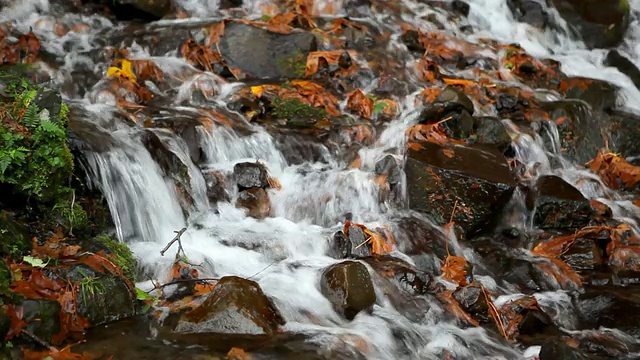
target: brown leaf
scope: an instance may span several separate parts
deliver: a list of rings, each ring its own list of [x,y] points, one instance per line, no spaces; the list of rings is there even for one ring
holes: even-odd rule
[[[366,96],[366,95],[361,89],[357,89],[347,95],[347,105],[350,109],[354,111],[359,115],[367,119],[371,119],[373,111],[373,107],[374,103],[372,99]]]
[[[467,285],[467,275],[468,264],[465,258],[457,256],[453,256],[449,255],[445,259],[441,268],[443,278],[454,283],[458,285]]]

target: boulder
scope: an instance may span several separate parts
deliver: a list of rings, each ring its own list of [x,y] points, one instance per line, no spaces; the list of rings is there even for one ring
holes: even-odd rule
[[[427,221],[414,216],[415,217],[404,217],[399,220],[397,224],[397,231],[395,228],[393,233],[396,234],[395,239],[399,250],[408,255],[433,254],[438,258],[443,259],[447,256],[446,247],[445,247],[447,239],[445,235],[438,226]]]
[[[343,231],[339,231],[334,234],[332,247],[333,249],[333,256],[340,259],[347,258],[358,258],[370,256],[370,251],[368,246],[357,246],[365,243],[366,237],[362,228],[355,226],[350,226],[348,229],[348,238]]]
[[[604,251],[599,245],[599,240],[605,243],[608,239],[604,238],[601,239],[596,239],[589,237],[577,237],[569,248],[561,257],[562,260],[571,266],[571,268],[577,271],[584,270],[593,270],[604,264]]]
[[[534,296],[525,296],[516,300],[510,301],[500,307],[499,311],[501,315],[504,325],[508,335],[516,337],[525,335],[530,336],[537,335],[544,332],[556,330],[556,328],[549,316],[541,310]]]
[[[172,11],[172,0],[113,0],[117,3],[121,5],[128,5],[138,10],[151,15],[157,18],[161,18],[171,13]],[[125,9],[122,9],[123,12]]]
[[[615,85],[603,80],[594,79],[579,77],[571,77],[566,79],[563,83],[567,87],[561,89],[567,99],[571,99],[582,100],[591,106],[591,108],[597,111],[612,111],[616,106],[618,87]]]
[[[585,292],[579,295],[577,302],[578,310],[585,326],[592,328],[597,328],[601,327],[618,329],[632,336],[636,336],[640,335],[640,330],[637,325],[640,320],[640,285],[631,285],[626,287],[608,286],[603,286],[590,288],[586,288]]]
[[[599,0],[551,0],[551,2],[566,21],[574,35],[583,40],[588,47],[593,48],[602,48],[615,47],[622,41],[629,24],[630,6],[628,0],[605,1]]]
[[[352,261],[346,261],[329,266],[323,272],[321,276],[320,289],[322,293],[332,304],[336,311],[350,321],[361,311],[371,309],[376,300],[376,296],[371,278],[366,266],[360,262]]]
[[[605,147],[605,143],[601,130],[608,129],[610,120],[606,114],[594,111],[592,107],[586,102],[577,100],[563,100],[559,101],[548,102],[541,105],[543,109],[549,112],[549,118],[557,124],[559,139],[559,145],[555,140],[551,140],[551,134],[555,133],[552,131],[545,131],[542,135],[546,142],[547,149],[556,151],[570,160],[580,164],[584,164],[593,158],[601,148]]]
[[[526,23],[538,28],[543,29],[545,28],[548,22],[548,15],[542,3],[534,0],[507,0],[507,4],[515,19],[518,21]]]
[[[609,51],[604,61],[605,65],[617,68],[621,72],[629,77],[636,87],[636,88],[640,89],[640,69],[631,61],[625,56],[620,53],[616,49]]]
[[[33,299],[25,299],[20,305],[22,308],[23,314],[22,318],[27,324],[26,329],[33,334],[47,342],[51,342],[53,336],[60,332],[60,315],[61,307],[57,300]]]
[[[212,333],[235,334],[266,335],[275,335],[278,331],[278,327],[286,323],[272,302],[263,292],[259,285],[253,281],[234,276],[222,277],[208,297],[201,305],[183,315],[176,326],[175,331],[185,333]]]
[[[489,321],[489,306],[485,295],[481,287],[476,284],[470,284],[466,286],[460,287],[454,291],[453,296],[463,309],[477,320],[483,322]]]
[[[247,209],[249,216],[259,219],[267,218],[271,212],[271,205],[269,197],[264,188],[254,187],[240,192],[236,201],[236,207]]]
[[[595,360],[594,358],[580,349],[573,346],[569,345],[568,341],[565,341],[561,338],[557,339],[550,339],[542,343],[539,355],[539,360],[556,360],[560,359],[567,360]]]
[[[549,175],[539,176],[532,191],[528,192],[526,200],[528,209],[534,211],[533,218],[533,223],[536,227],[544,229],[578,229],[587,225],[591,219],[593,212],[591,208],[590,203],[577,189],[558,176]]]
[[[202,174],[206,184],[207,192],[207,196],[210,202],[210,203],[214,204],[221,201],[229,201],[229,195],[226,189],[225,180],[224,175],[217,171],[210,170],[206,170],[202,172]]]
[[[269,185],[266,168],[260,163],[245,162],[236,164],[233,171],[236,182],[240,191],[255,187],[262,188],[267,188]]]
[[[637,157],[640,153],[640,142],[636,140],[640,137],[640,116],[634,114],[621,111],[614,111],[610,113],[609,118],[611,122],[606,135],[609,137],[609,146],[611,150],[618,153],[624,157]],[[637,158],[634,160],[628,160],[632,163],[639,166]]]
[[[468,233],[476,232],[497,219],[503,208],[510,199],[516,184],[504,156],[495,146],[481,145],[459,145],[443,146],[430,142],[420,143],[421,149],[413,147],[408,150],[405,165],[405,171],[407,179],[407,196],[410,208],[429,215],[439,224],[446,224],[454,209],[454,204],[458,201],[457,208],[454,215],[454,221]]]
[[[262,79],[298,78],[304,77],[307,56],[310,52],[318,50],[315,36],[311,33],[303,32],[296,32],[288,34],[283,34],[237,22],[226,22],[225,31],[219,45],[221,55],[229,67],[239,69],[246,73],[247,78]]]
[[[486,116],[482,117],[458,116],[441,124],[441,126],[448,137],[465,141],[470,144],[474,143],[481,144],[496,145],[503,153],[508,147],[511,142],[511,138],[499,118]]]
[[[386,155],[381,159],[376,162],[374,169],[374,173],[377,175],[382,175],[386,176],[386,179],[392,189],[399,185],[402,180],[402,170],[398,163],[393,155]]]
[[[77,282],[79,290],[76,295],[77,314],[87,319],[92,326],[96,326],[123,319],[133,316],[136,312],[135,308],[136,296],[135,292],[130,287],[128,282],[123,278],[108,274],[104,274],[96,271],[87,265],[79,264],[64,270],[64,273],[59,273],[63,278],[72,282]]]

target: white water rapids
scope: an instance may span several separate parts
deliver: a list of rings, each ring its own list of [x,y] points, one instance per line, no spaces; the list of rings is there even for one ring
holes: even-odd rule
[[[86,119],[107,130],[114,143],[108,151],[86,153],[94,180],[106,197],[121,241],[127,242],[147,275],[162,279],[172,265],[173,256],[161,256],[160,251],[174,235],[174,231],[187,227],[181,241],[191,263],[203,264],[201,274],[208,277],[237,276],[252,277],[275,302],[287,322],[285,330],[309,335],[312,341],[327,347],[355,345],[347,343],[358,336],[368,344],[364,356],[369,359],[440,359],[443,348],[453,352],[457,359],[533,359],[539,348],[521,349],[495,340],[482,328],[462,328],[442,320],[442,309],[433,303],[419,323],[407,319],[386,298],[381,289],[377,289],[378,301],[371,314],[359,313],[352,322],[340,319],[319,289],[319,271],[325,267],[339,261],[328,256],[329,241],[336,230],[341,229],[345,214],[352,213],[354,221],[372,228],[389,223],[407,211],[391,203],[381,203],[373,172],[375,162],[390,152],[402,160],[406,129],[415,123],[414,94],[398,100],[402,114],[377,136],[376,144],[361,150],[362,169],[350,169],[327,148],[320,148],[324,162],[291,165],[269,132],[256,125],[251,135],[239,135],[224,127],[202,132],[202,148],[208,161],[202,168],[230,173],[237,162],[261,160],[280,182],[282,190],[269,190],[274,216],[261,220],[253,219],[229,203],[208,204],[205,183],[197,167],[191,161],[183,140],[165,133],[170,150],[189,168],[194,204],[186,215],[181,208],[173,181],[164,177],[160,168],[138,138],[141,129],[119,124],[111,99],[100,96],[97,86],[82,98],[67,99],[86,108]],[[449,31],[473,41],[483,38],[492,38],[507,43],[518,43],[532,55],[560,60],[564,73],[607,80],[621,87],[620,107],[640,112],[640,93],[623,73],[601,65],[607,50],[587,50],[583,44],[551,30],[544,32],[514,20],[504,0],[469,0],[471,11],[467,21],[474,29],[473,35],[462,35],[455,24],[443,21]],[[61,37],[53,36],[49,30],[52,5],[48,0],[11,1],[0,12],[0,18],[25,31],[32,27],[46,50],[65,60],[65,66],[51,71],[54,84],[68,84],[72,70],[81,67],[102,75],[106,65],[93,63],[89,52],[98,51],[100,31],[121,26],[97,15],[81,19],[91,25],[88,32],[71,32]],[[548,156],[552,149],[543,149],[541,140],[524,137],[518,145],[522,163],[543,163],[543,172],[556,173],[573,183],[579,177],[571,166],[561,170],[551,168]],[[535,295],[544,309],[552,309],[556,321],[572,331],[573,320],[567,293],[557,291]],[[632,23],[620,51],[636,63],[640,64],[640,0],[631,0]],[[216,15],[217,1],[179,0],[192,17],[204,18]],[[170,73],[180,67],[191,68],[193,77],[184,81],[196,81],[201,73],[192,69],[184,60],[171,57],[153,58],[165,72]],[[418,26],[430,9],[419,1],[404,0],[412,14],[403,14],[403,20]],[[217,95],[214,101],[223,104],[239,87],[226,84],[213,74],[210,85]],[[255,19],[266,0],[245,1],[245,9]],[[183,85],[171,107],[185,106],[182,100],[190,97],[188,86]],[[494,279],[480,276],[479,281],[491,291],[497,290]],[[595,189],[582,187],[581,191],[590,199],[603,196]],[[138,58],[149,57],[146,49],[129,49]],[[625,204],[611,204],[621,217]],[[497,298],[498,303],[519,295],[511,293]],[[384,23],[383,13],[368,21]],[[139,287],[150,290],[151,282],[140,282]],[[317,1],[319,12],[327,1]],[[473,262],[473,250],[464,254]],[[233,187],[228,188],[233,198],[237,195]],[[386,24],[398,32],[400,27]],[[405,334],[399,342],[397,332]]]

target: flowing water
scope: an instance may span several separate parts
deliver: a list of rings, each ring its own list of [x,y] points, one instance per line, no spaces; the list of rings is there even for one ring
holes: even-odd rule
[[[228,111],[230,116],[243,124],[244,132],[221,126],[199,130],[198,138],[206,161],[198,166],[192,163],[186,142],[168,130],[153,130],[163,144],[188,169],[191,203],[184,207],[174,179],[167,176],[140,139],[145,129],[128,124],[116,111],[114,98],[104,91],[100,81],[108,64],[94,61],[106,37],[126,26],[96,15],[59,14],[48,0],[13,1],[0,12],[0,19],[11,22],[23,32],[32,27],[48,52],[57,58],[58,68],[50,67],[53,83],[76,109],[83,109],[75,121],[90,124],[102,134],[97,140],[77,133],[86,143],[110,143],[98,151],[95,147],[85,152],[91,180],[106,196],[119,239],[130,245],[147,277],[162,279],[173,263],[173,256],[160,256],[160,251],[174,235],[173,231],[187,227],[181,242],[192,263],[202,264],[201,275],[208,277],[234,275],[254,279],[275,302],[287,322],[284,330],[306,335],[311,343],[328,348],[339,346],[355,349],[358,337],[368,345],[357,349],[368,359],[440,359],[445,348],[459,359],[523,359],[536,357],[538,346],[528,348],[506,343],[481,328],[462,328],[449,321],[438,304],[430,303],[416,322],[389,302],[381,288],[376,289],[379,300],[371,314],[360,313],[352,322],[340,318],[319,291],[319,271],[337,260],[327,255],[332,234],[342,227],[346,213],[371,228],[393,223],[401,216],[411,213],[399,203],[383,199],[372,172],[376,161],[390,152],[402,161],[406,129],[418,120],[414,103],[416,92],[398,100],[402,114],[378,135],[374,144],[358,151],[363,164],[360,169],[350,169],[343,156],[326,144],[293,143],[296,139],[277,139],[260,126],[251,124],[241,114]],[[475,41],[488,37],[507,43],[520,43],[531,55],[559,59],[566,74],[605,79],[621,86],[620,106],[631,111],[640,110],[640,93],[626,76],[602,65],[605,50],[587,50],[583,44],[555,30],[542,31],[514,20],[504,0],[470,0],[471,15],[457,24],[446,21],[446,12],[437,12],[448,32]],[[237,162],[261,160],[272,175],[280,181],[282,190],[269,190],[274,216],[259,221],[233,206],[236,189],[227,185],[232,202],[209,203],[202,171],[216,170],[229,175]],[[136,59],[152,58],[173,81],[174,92],[165,92],[166,107],[198,115],[198,106],[190,103],[194,83],[207,87],[213,95],[209,103],[220,108],[242,85],[228,83],[217,75],[202,73],[174,55],[150,57],[146,49],[134,45],[128,50]],[[522,134],[516,145],[519,160],[542,173],[559,174],[571,183],[590,175],[566,161],[552,162],[558,150],[545,148],[543,138]],[[564,290],[534,294],[542,306],[567,331],[576,330],[569,296]],[[621,50],[636,63],[640,63],[640,18],[640,0],[632,0],[633,22]],[[164,26],[217,16],[217,1],[179,0],[192,19],[163,21]],[[434,11],[418,1],[406,0],[402,21],[421,26],[423,17]],[[385,9],[377,9],[361,20],[400,33],[399,27]],[[513,289],[500,288],[491,276],[478,276],[480,282],[497,295],[496,305],[519,296]],[[54,37],[51,30],[55,17],[68,24],[81,22],[89,25],[88,30]],[[628,203],[607,200],[617,216],[630,220],[638,209]],[[577,185],[587,198],[602,198],[608,190],[603,186]],[[245,1],[246,16],[256,19],[267,1]],[[317,155],[315,161],[287,161],[300,146]],[[509,220],[514,225],[529,229],[526,213]],[[466,36],[457,29],[468,22],[476,31]],[[466,258],[473,263],[478,258],[471,249],[462,249]],[[390,50],[406,52],[404,46],[391,40]],[[316,11],[321,13],[328,1],[316,1]],[[139,288],[151,289],[151,281],[138,283]],[[339,10],[330,16],[344,16],[342,6],[333,6]],[[412,260],[397,252],[402,259]]]

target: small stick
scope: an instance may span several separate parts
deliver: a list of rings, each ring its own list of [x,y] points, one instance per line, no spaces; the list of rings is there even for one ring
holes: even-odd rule
[[[181,252],[179,251],[183,249],[182,248],[180,240],[181,235],[186,231],[186,228],[182,228],[182,229],[178,231],[174,231],[177,235],[170,241],[160,253],[161,253],[161,256],[164,256],[164,254],[177,240],[179,243],[179,248],[178,252]]]
[[[210,281],[218,281],[221,279],[217,278],[195,278],[193,279],[183,279],[175,280],[171,282],[163,284],[154,284],[154,288],[146,292],[146,293],[150,293],[155,290],[158,290],[168,286],[183,283],[185,283],[203,281],[203,282]]]
[[[52,347],[52,346],[42,339],[34,334],[30,331],[26,329],[21,329],[21,333],[25,335],[40,345],[48,349],[49,350],[57,349]]]

